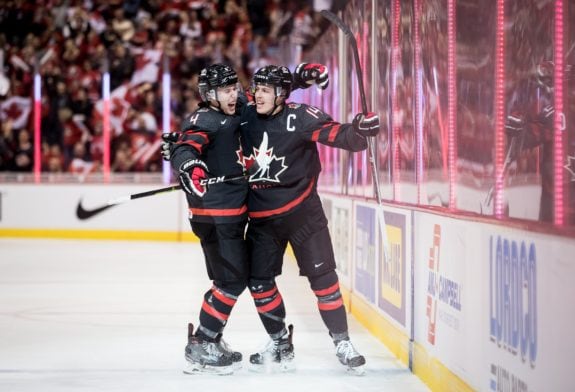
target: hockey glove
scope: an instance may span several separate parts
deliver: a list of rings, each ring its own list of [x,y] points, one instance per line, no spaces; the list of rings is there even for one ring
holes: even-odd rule
[[[380,129],[380,122],[379,117],[376,113],[370,112],[365,115],[362,113],[357,114],[353,120],[352,124],[355,131],[359,134],[366,137],[371,137],[375,136],[379,133]]]
[[[319,88],[323,90],[327,88],[329,84],[329,79],[328,68],[322,64],[318,64],[300,63],[296,68],[294,74],[294,84],[295,88],[305,89],[315,83]]]
[[[522,116],[517,114],[512,114],[507,116],[507,119],[505,125],[505,131],[507,135],[511,138],[517,136],[521,136],[525,126],[525,122]]]
[[[203,197],[207,190],[207,185],[201,184],[201,180],[209,178],[207,176],[208,170],[207,165],[202,161],[198,159],[190,159],[183,162],[179,169],[179,181],[183,189],[186,193],[200,198]]]
[[[172,145],[178,141],[180,133],[178,132],[172,132],[168,133],[163,133],[162,135],[162,139],[161,152],[163,160],[168,161],[170,161],[171,157],[171,149]]]
[[[550,105],[546,105],[541,111],[538,116],[538,122],[545,128],[549,129],[553,129],[554,125],[555,110],[554,106]]]

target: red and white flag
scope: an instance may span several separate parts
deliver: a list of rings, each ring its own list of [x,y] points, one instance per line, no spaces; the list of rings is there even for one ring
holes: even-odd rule
[[[130,104],[127,100],[127,96],[129,92],[129,85],[124,84],[112,91],[110,95],[110,128],[113,135],[120,135],[123,131],[123,124],[128,114]],[[104,99],[102,99],[97,101],[94,107],[95,108],[93,121],[96,123],[103,122]]]
[[[157,82],[159,77],[162,53],[160,50],[151,49],[147,49],[135,56],[135,70],[131,80],[131,85],[136,85],[147,82],[152,83]]]
[[[11,120],[13,124],[13,129],[20,129],[27,126],[32,108],[32,99],[28,97],[13,96],[6,99],[0,106],[0,119],[3,121]]]

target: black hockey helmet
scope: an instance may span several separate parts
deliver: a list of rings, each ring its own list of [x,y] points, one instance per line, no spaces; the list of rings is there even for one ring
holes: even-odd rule
[[[238,76],[234,69],[226,65],[217,63],[209,66],[201,70],[199,77],[198,84],[199,92],[202,100],[205,102],[211,99],[217,100],[216,88],[231,85],[238,83]]]
[[[260,84],[267,84],[275,87],[275,97],[283,97],[287,99],[291,93],[293,81],[292,75],[288,68],[284,66],[268,65],[257,70],[252,79],[253,89],[255,89],[255,85]]]

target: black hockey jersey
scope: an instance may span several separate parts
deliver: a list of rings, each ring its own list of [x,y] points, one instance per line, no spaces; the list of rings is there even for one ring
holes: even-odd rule
[[[188,159],[199,159],[205,162],[209,171],[209,176],[242,176],[244,170],[242,166],[238,128],[240,120],[239,115],[230,116],[208,107],[202,107],[191,114],[183,121],[180,139],[172,146],[171,157],[172,167],[177,171],[181,164]],[[248,190],[247,181],[243,180],[211,184],[202,199],[187,195],[191,220],[198,222],[229,223],[247,218],[246,198]]]
[[[272,116],[259,116],[253,104],[245,105],[242,111],[240,127],[244,164],[248,167],[255,161],[259,166],[258,170],[249,177],[250,189],[248,196],[248,207],[250,219],[263,219],[287,214],[299,205],[309,196],[317,193],[317,179],[321,170],[321,165],[316,142],[352,151],[359,151],[367,148],[367,140],[355,132],[351,124],[343,124],[333,121],[331,117],[319,109],[305,104],[288,103],[280,113]]]

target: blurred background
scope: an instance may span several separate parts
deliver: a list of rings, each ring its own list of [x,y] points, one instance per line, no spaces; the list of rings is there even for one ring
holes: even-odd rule
[[[575,90],[573,72],[575,61],[575,1],[525,0],[488,1],[450,0],[372,0],[328,1],[198,0],[162,2],[157,0],[103,1],[55,0],[40,2],[18,0],[2,2],[0,10],[0,182],[94,182],[169,182],[169,169],[163,166],[159,152],[161,131],[177,130],[183,117],[197,107],[197,75],[204,66],[220,61],[236,68],[245,89],[254,70],[269,63],[287,64],[292,70],[299,61],[321,62],[329,66],[331,83],[325,92],[312,88],[295,94],[290,99],[317,105],[339,121],[348,122],[361,108],[354,58],[345,36],[319,14],[323,8],[339,14],[351,28],[357,40],[368,107],[381,115],[384,126],[375,148],[382,200],[465,215],[476,214],[510,222],[517,220],[565,228],[575,226]],[[354,154],[320,146],[324,170],[320,184],[322,191],[368,199],[376,199],[368,153]]]

